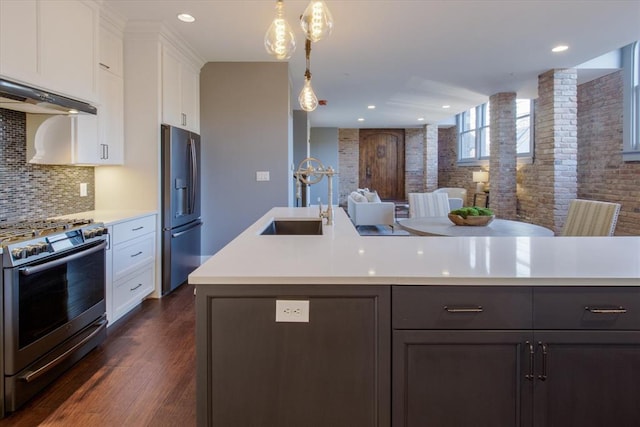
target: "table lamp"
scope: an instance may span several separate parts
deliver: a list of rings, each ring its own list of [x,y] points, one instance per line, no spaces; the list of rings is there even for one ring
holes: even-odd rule
[[[485,191],[485,183],[489,181],[489,173],[485,171],[474,171],[473,174],[472,178],[473,182],[477,183],[476,190],[477,193],[481,193]]]

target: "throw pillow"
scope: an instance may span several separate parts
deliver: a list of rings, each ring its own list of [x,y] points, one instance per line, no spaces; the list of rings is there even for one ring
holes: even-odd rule
[[[351,196],[353,200],[360,203],[368,201],[366,197],[363,195],[355,191],[351,193]]]
[[[368,202],[372,203],[381,202],[381,200],[378,194],[377,195],[377,191],[373,190],[375,191],[366,191],[364,194]]]

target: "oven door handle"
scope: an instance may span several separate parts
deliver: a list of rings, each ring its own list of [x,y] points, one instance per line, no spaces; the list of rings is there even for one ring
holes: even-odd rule
[[[33,381],[45,374],[65,360],[80,348],[106,328],[107,324],[107,320],[103,320],[93,325],[97,328],[92,333],[54,359],[34,371],[30,371],[18,377],[20,380],[28,383]]]
[[[26,276],[38,273],[43,271],[66,263],[83,257],[92,253],[94,253],[105,249],[107,244],[106,241],[102,241],[101,243],[93,247],[53,261],[38,265],[29,267],[24,267],[19,269],[20,273]]]

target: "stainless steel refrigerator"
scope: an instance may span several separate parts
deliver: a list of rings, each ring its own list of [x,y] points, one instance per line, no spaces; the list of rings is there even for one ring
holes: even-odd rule
[[[200,135],[168,125],[162,125],[162,288],[162,295],[167,294],[185,282],[188,275],[200,265],[201,239],[200,167]]]

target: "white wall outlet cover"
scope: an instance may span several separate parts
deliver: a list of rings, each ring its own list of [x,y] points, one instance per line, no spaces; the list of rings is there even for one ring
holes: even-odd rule
[[[80,196],[83,197],[87,196],[87,183],[80,183]]]
[[[275,322],[298,322],[309,323],[309,311],[310,305],[309,300],[276,300],[276,311]]]
[[[270,179],[270,175],[269,171],[257,171],[256,174],[256,180],[259,181],[269,181]]]

